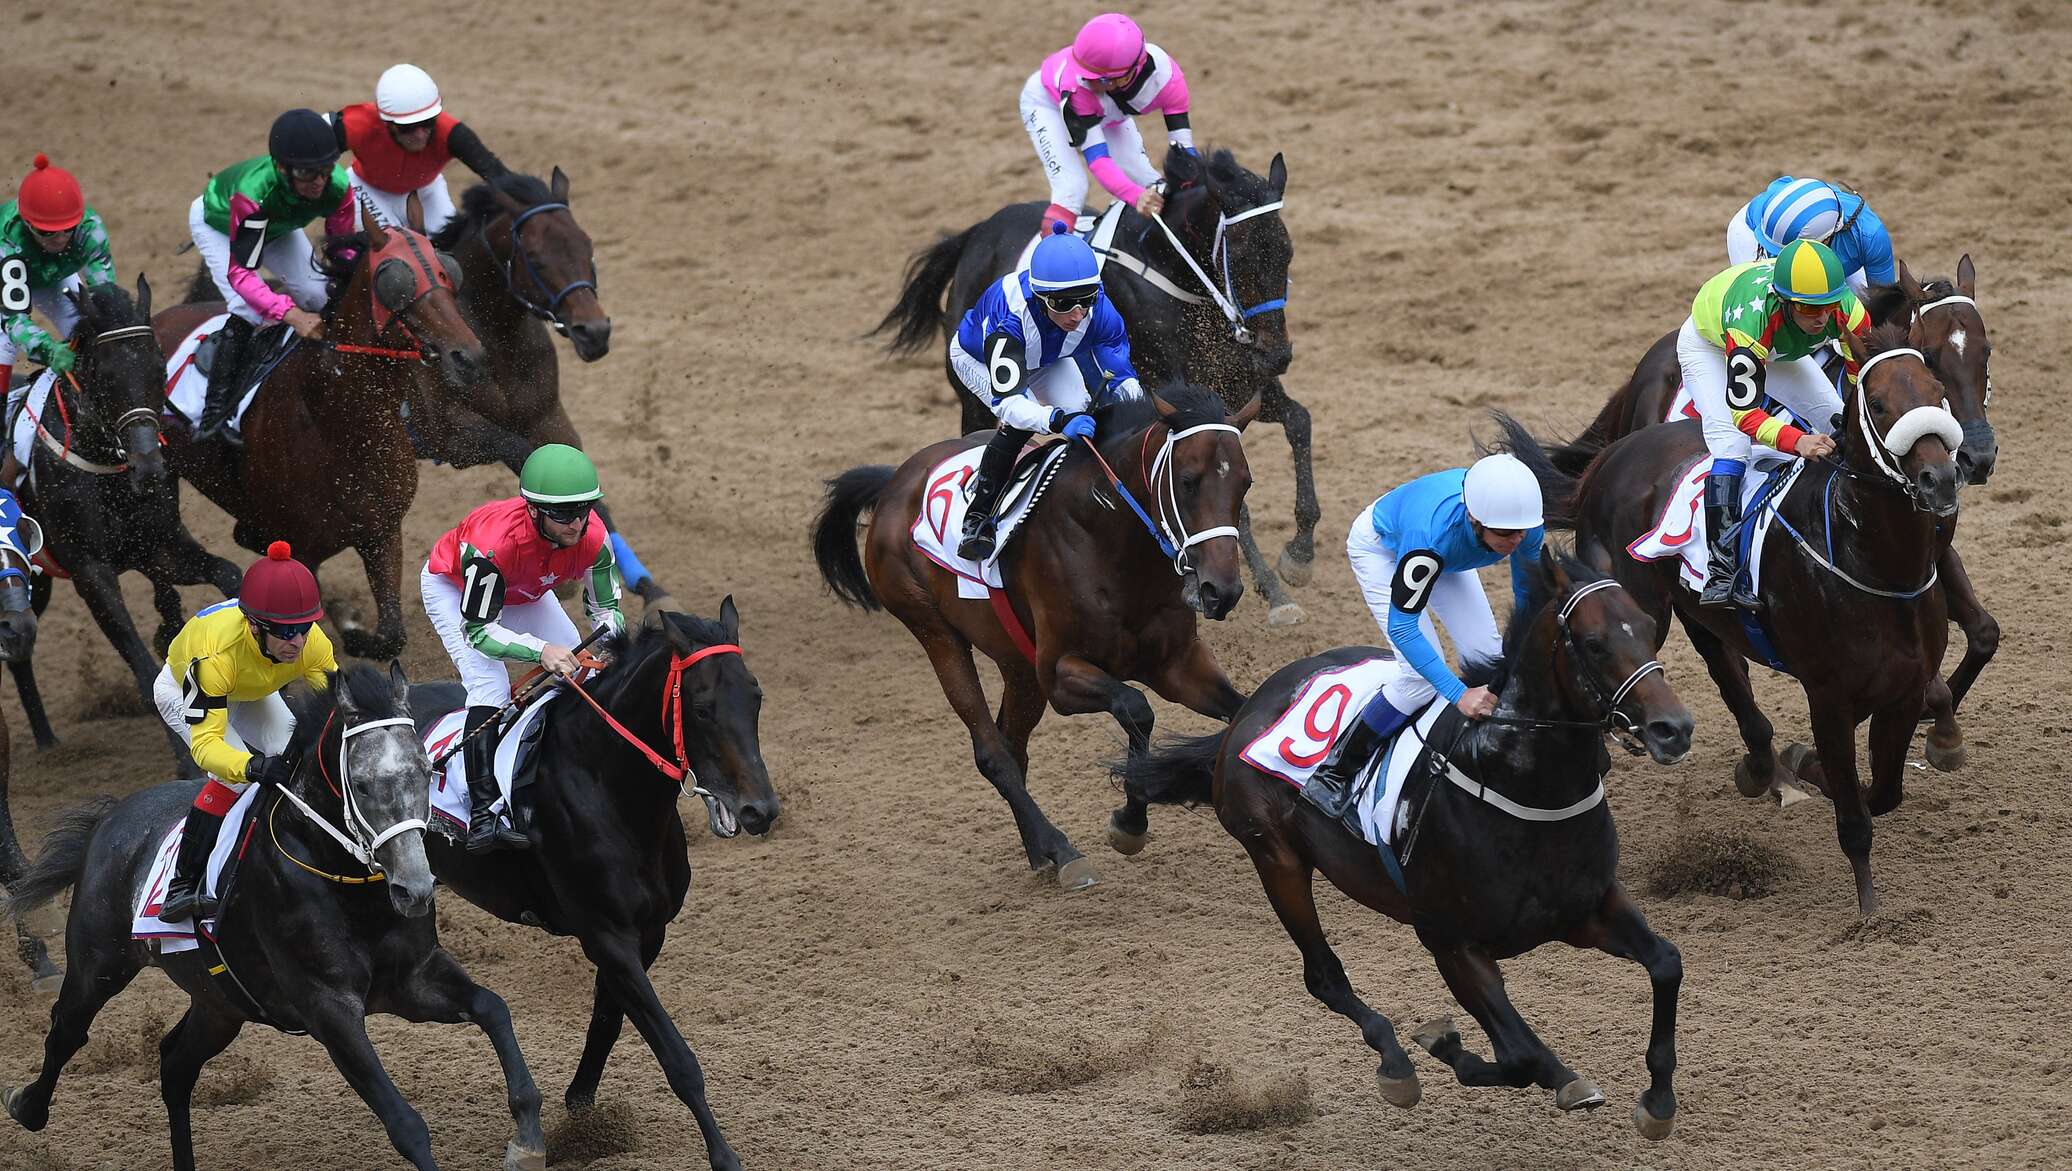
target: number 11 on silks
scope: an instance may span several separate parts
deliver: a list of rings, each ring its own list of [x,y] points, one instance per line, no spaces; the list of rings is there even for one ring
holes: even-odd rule
[[[1444,560],[1431,550],[1416,550],[1406,555],[1398,562],[1391,588],[1391,604],[1398,611],[1413,615],[1421,614],[1429,602],[1431,589],[1444,569]]]

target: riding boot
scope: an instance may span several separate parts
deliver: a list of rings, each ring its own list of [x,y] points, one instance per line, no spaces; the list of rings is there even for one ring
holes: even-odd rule
[[[470,706],[464,731],[471,735],[463,747],[463,763],[470,803],[469,829],[463,845],[469,853],[482,853],[503,849],[527,849],[531,843],[525,835],[506,825],[491,808],[500,795],[494,764],[499,738],[492,721],[499,709],[486,706]]]
[[[1359,775],[1390,736],[1400,730],[1410,717],[1396,709],[1383,693],[1377,693],[1332,746],[1330,754],[1302,788],[1302,795],[1334,819],[1344,819],[1356,795],[1354,787]]]
[[[175,869],[162,902],[159,918],[168,923],[186,921],[199,922],[213,917],[218,911],[218,901],[202,891],[207,861],[214,848],[224,816],[193,806],[188,812],[176,859]]]
[[[210,367],[204,405],[194,433],[197,442],[221,438],[235,446],[241,446],[241,437],[227,426],[235,410],[244,367],[254,332],[252,324],[233,313],[218,333]]]
[[[1742,479],[1741,474],[1708,474],[1704,488],[1704,505],[1710,542],[1707,576],[1699,599],[1701,605],[1753,609],[1759,606],[1759,600],[1741,579],[1738,552]]]
[[[957,551],[961,558],[982,563],[993,557],[996,547],[994,510],[1011,474],[1015,458],[1032,432],[1002,425],[987,444],[972,484],[968,506]]]

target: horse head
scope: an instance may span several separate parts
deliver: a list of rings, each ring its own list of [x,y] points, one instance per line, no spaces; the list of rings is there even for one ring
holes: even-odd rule
[[[1182,582],[1181,594],[1187,605],[1214,621],[1227,617],[1244,593],[1237,525],[1252,478],[1241,443],[1241,430],[1257,417],[1262,400],[1256,395],[1228,418],[1222,400],[1212,390],[1188,384],[1173,384],[1147,396],[1151,411],[1128,399],[1104,409],[1102,453],[1128,484],[1140,485],[1148,498],[1140,502],[1157,525]]]
[[[1943,518],[1956,514],[1959,477],[1954,455],[1963,442],[1964,430],[1945,405],[1944,386],[1930,370],[1923,352],[1912,347],[1909,326],[1898,321],[1874,328],[1866,340],[1844,330],[1841,338],[1858,364],[1858,381],[1846,400],[1836,440],[1847,464],[1863,477],[1887,480],[1908,496],[1917,508]]]
[[[37,630],[37,618],[32,605],[31,560],[42,548],[43,539],[39,523],[23,513],[14,493],[0,487],[0,662],[19,662],[28,660],[33,653]]]
[[[385,227],[371,207],[363,210],[365,245],[346,280],[345,289],[333,300],[334,312],[350,324],[364,309],[367,325],[357,328],[348,323],[340,338],[377,347],[415,349],[426,363],[436,362],[449,386],[466,387],[480,379],[487,367],[483,346],[462,315],[457,299],[459,267],[446,254],[438,252],[424,232],[421,206],[414,194],[407,200],[407,223]]]
[[[1920,349],[1948,393],[1949,407],[1963,429],[1963,441],[1956,454],[1958,468],[1967,484],[1987,483],[1997,458],[1997,439],[1986,414],[1993,394],[1989,366],[1991,346],[1975,296],[1975,268],[1968,253],[1960,257],[1954,282],[1939,278],[1917,285],[1903,263],[1899,264],[1897,286],[1906,293],[1906,318],[1911,324],[1911,344]]]
[[[117,284],[101,283],[68,290],[66,294],[80,314],[72,340],[80,355],[74,379],[84,398],[82,417],[70,421],[73,443],[109,443],[113,464],[127,464],[130,487],[141,495],[164,491],[171,481],[159,440],[159,416],[164,396],[165,367],[163,353],[150,325],[151,288],[143,275],[139,274],[134,298]]]
[[[1207,158],[1177,147],[1168,152],[1164,172],[1169,186],[1167,215],[1193,255],[1206,261],[1202,266],[1237,316],[1231,330],[1247,351],[1255,374],[1275,378],[1287,371],[1293,356],[1285,313],[1293,242],[1278,210],[1283,202],[1287,173],[1283,157],[1276,153],[1264,178],[1240,166],[1229,150],[1217,150]]]
[[[429,816],[430,764],[410,716],[408,683],[398,662],[386,674],[360,663],[333,674],[328,688],[300,700],[296,706],[297,735],[287,754],[298,762],[294,784],[300,799],[322,814],[352,843],[350,847],[370,869],[379,866],[391,904],[398,913],[415,918],[430,913],[433,896],[433,878],[425,851],[424,830]]]
[[[476,189],[487,192],[488,204],[472,209],[480,219],[480,231],[504,277],[509,295],[529,312],[569,338],[580,361],[595,362],[609,351],[611,322],[599,303],[592,241],[576,220],[569,205],[570,181],[557,166],[548,185],[529,175],[509,174]],[[497,255],[497,240],[502,239],[502,256]]]
[[[1536,590],[1547,599],[1536,630],[1545,640],[1566,711],[1582,719],[1600,721],[1615,734],[1636,738],[1656,763],[1675,764],[1689,752],[1694,722],[1654,657],[1657,640],[1654,622],[1632,596],[1612,578],[1598,574],[1579,561],[1548,548],[1542,554]]]

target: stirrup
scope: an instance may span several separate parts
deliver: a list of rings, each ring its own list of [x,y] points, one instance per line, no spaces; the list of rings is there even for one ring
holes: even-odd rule
[[[220,908],[219,900],[202,892],[200,879],[183,884],[177,876],[169,885],[167,895],[161,906],[159,918],[167,923],[188,922],[198,927],[201,921],[215,916]]]
[[[529,849],[531,844],[528,838],[515,829],[504,824],[502,819],[492,814],[479,819],[471,815],[469,830],[462,843],[464,850],[472,854],[480,854],[503,850],[520,850]]]
[[[977,528],[964,534],[957,548],[958,556],[976,562],[983,562],[993,555],[997,547],[996,525],[988,519]]]

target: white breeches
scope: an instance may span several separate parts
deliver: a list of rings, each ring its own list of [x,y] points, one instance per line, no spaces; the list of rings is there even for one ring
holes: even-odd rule
[[[427,565],[421,572],[421,591],[426,614],[463,680],[469,706],[501,706],[511,698],[511,683],[506,662],[482,653],[467,642],[461,612],[461,590],[457,582],[431,571]],[[551,592],[531,602],[505,606],[495,619],[497,624],[516,632],[534,635],[551,644],[572,648],[583,640],[557,598]]]
[[[1688,388],[1701,417],[1708,451],[1716,458],[1747,461],[1753,445],[1749,436],[1737,428],[1727,398],[1726,353],[1700,336],[1693,319],[1687,318],[1678,335],[1677,351],[1684,385]],[[1829,432],[1829,420],[1842,409],[1842,401],[1815,357],[1767,363],[1764,392],[1784,407],[1801,429],[1819,433]]]
[[[356,198],[355,225],[364,229],[364,208],[359,205],[360,199],[373,204],[385,225],[391,226],[407,224],[407,200],[411,192],[391,193],[373,186],[355,171],[348,169],[348,179]],[[425,235],[435,234],[453,218],[455,210],[445,177],[441,174],[416,191],[422,207]]]
[[[1091,176],[1082,155],[1072,146],[1061,110],[1052,101],[1038,74],[1032,74],[1021,93],[1019,105],[1021,120],[1047,175],[1052,203],[1078,211],[1083,210]],[[1149,187],[1162,176],[1148,156],[1140,134],[1132,119],[1102,129],[1112,157],[1133,182]]]
[[[279,694],[275,693],[254,701],[230,701],[227,706],[227,724],[224,737],[226,743],[245,751],[276,755],[286,750],[295,728],[294,715]],[[181,684],[169,664],[162,667],[154,682],[153,696],[162,720],[180,736],[183,742],[191,745],[192,729],[186,718],[187,707]]]
[[[328,296],[325,279],[313,268],[314,248],[306,233],[298,229],[266,243],[260,253],[261,268],[279,280],[284,290],[300,309],[321,313]],[[228,270],[231,240],[205,222],[202,198],[197,198],[190,208],[190,232],[194,244],[231,313],[257,326],[269,323],[229,285]]]
[[[994,403],[989,375],[984,362],[963,349],[957,337],[953,334],[949,348],[950,364],[964,386],[992,411],[1004,425],[1040,433],[1049,433],[1052,407],[1070,413],[1086,410],[1092,396],[1075,356],[1068,355],[1047,366],[1026,375],[1023,389]]]
[[[1475,570],[1444,572],[1431,587],[1425,611],[1418,617],[1422,632],[1435,648],[1441,647],[1433,620],[1435,615],[1450,637],[1463,663],[1487,663],[1501,656],[1502,642],[1492,609]],[[1387,633],[1397,556],[1384,546],[1373,525],[1371,504],[1354,519],[1346,543],[1348,561],[1386,644],[1395,648]],[[1437,695],[1433,686],[1403,660],[1399,650],[1393,671],[1382,692],[1397,711],[1415,715]]]
[[[42,314],[51,327],[51,335],[60,340],[69,338],[79,319],[78,310],[65,294],[67,290],[81,288],[79,274],[74,273],[56,286],[47,288],[32,288],[29,293],[31,310]],[[13,364],[17,352],[13,340],[4,332],[0,332],[0,367]]]

